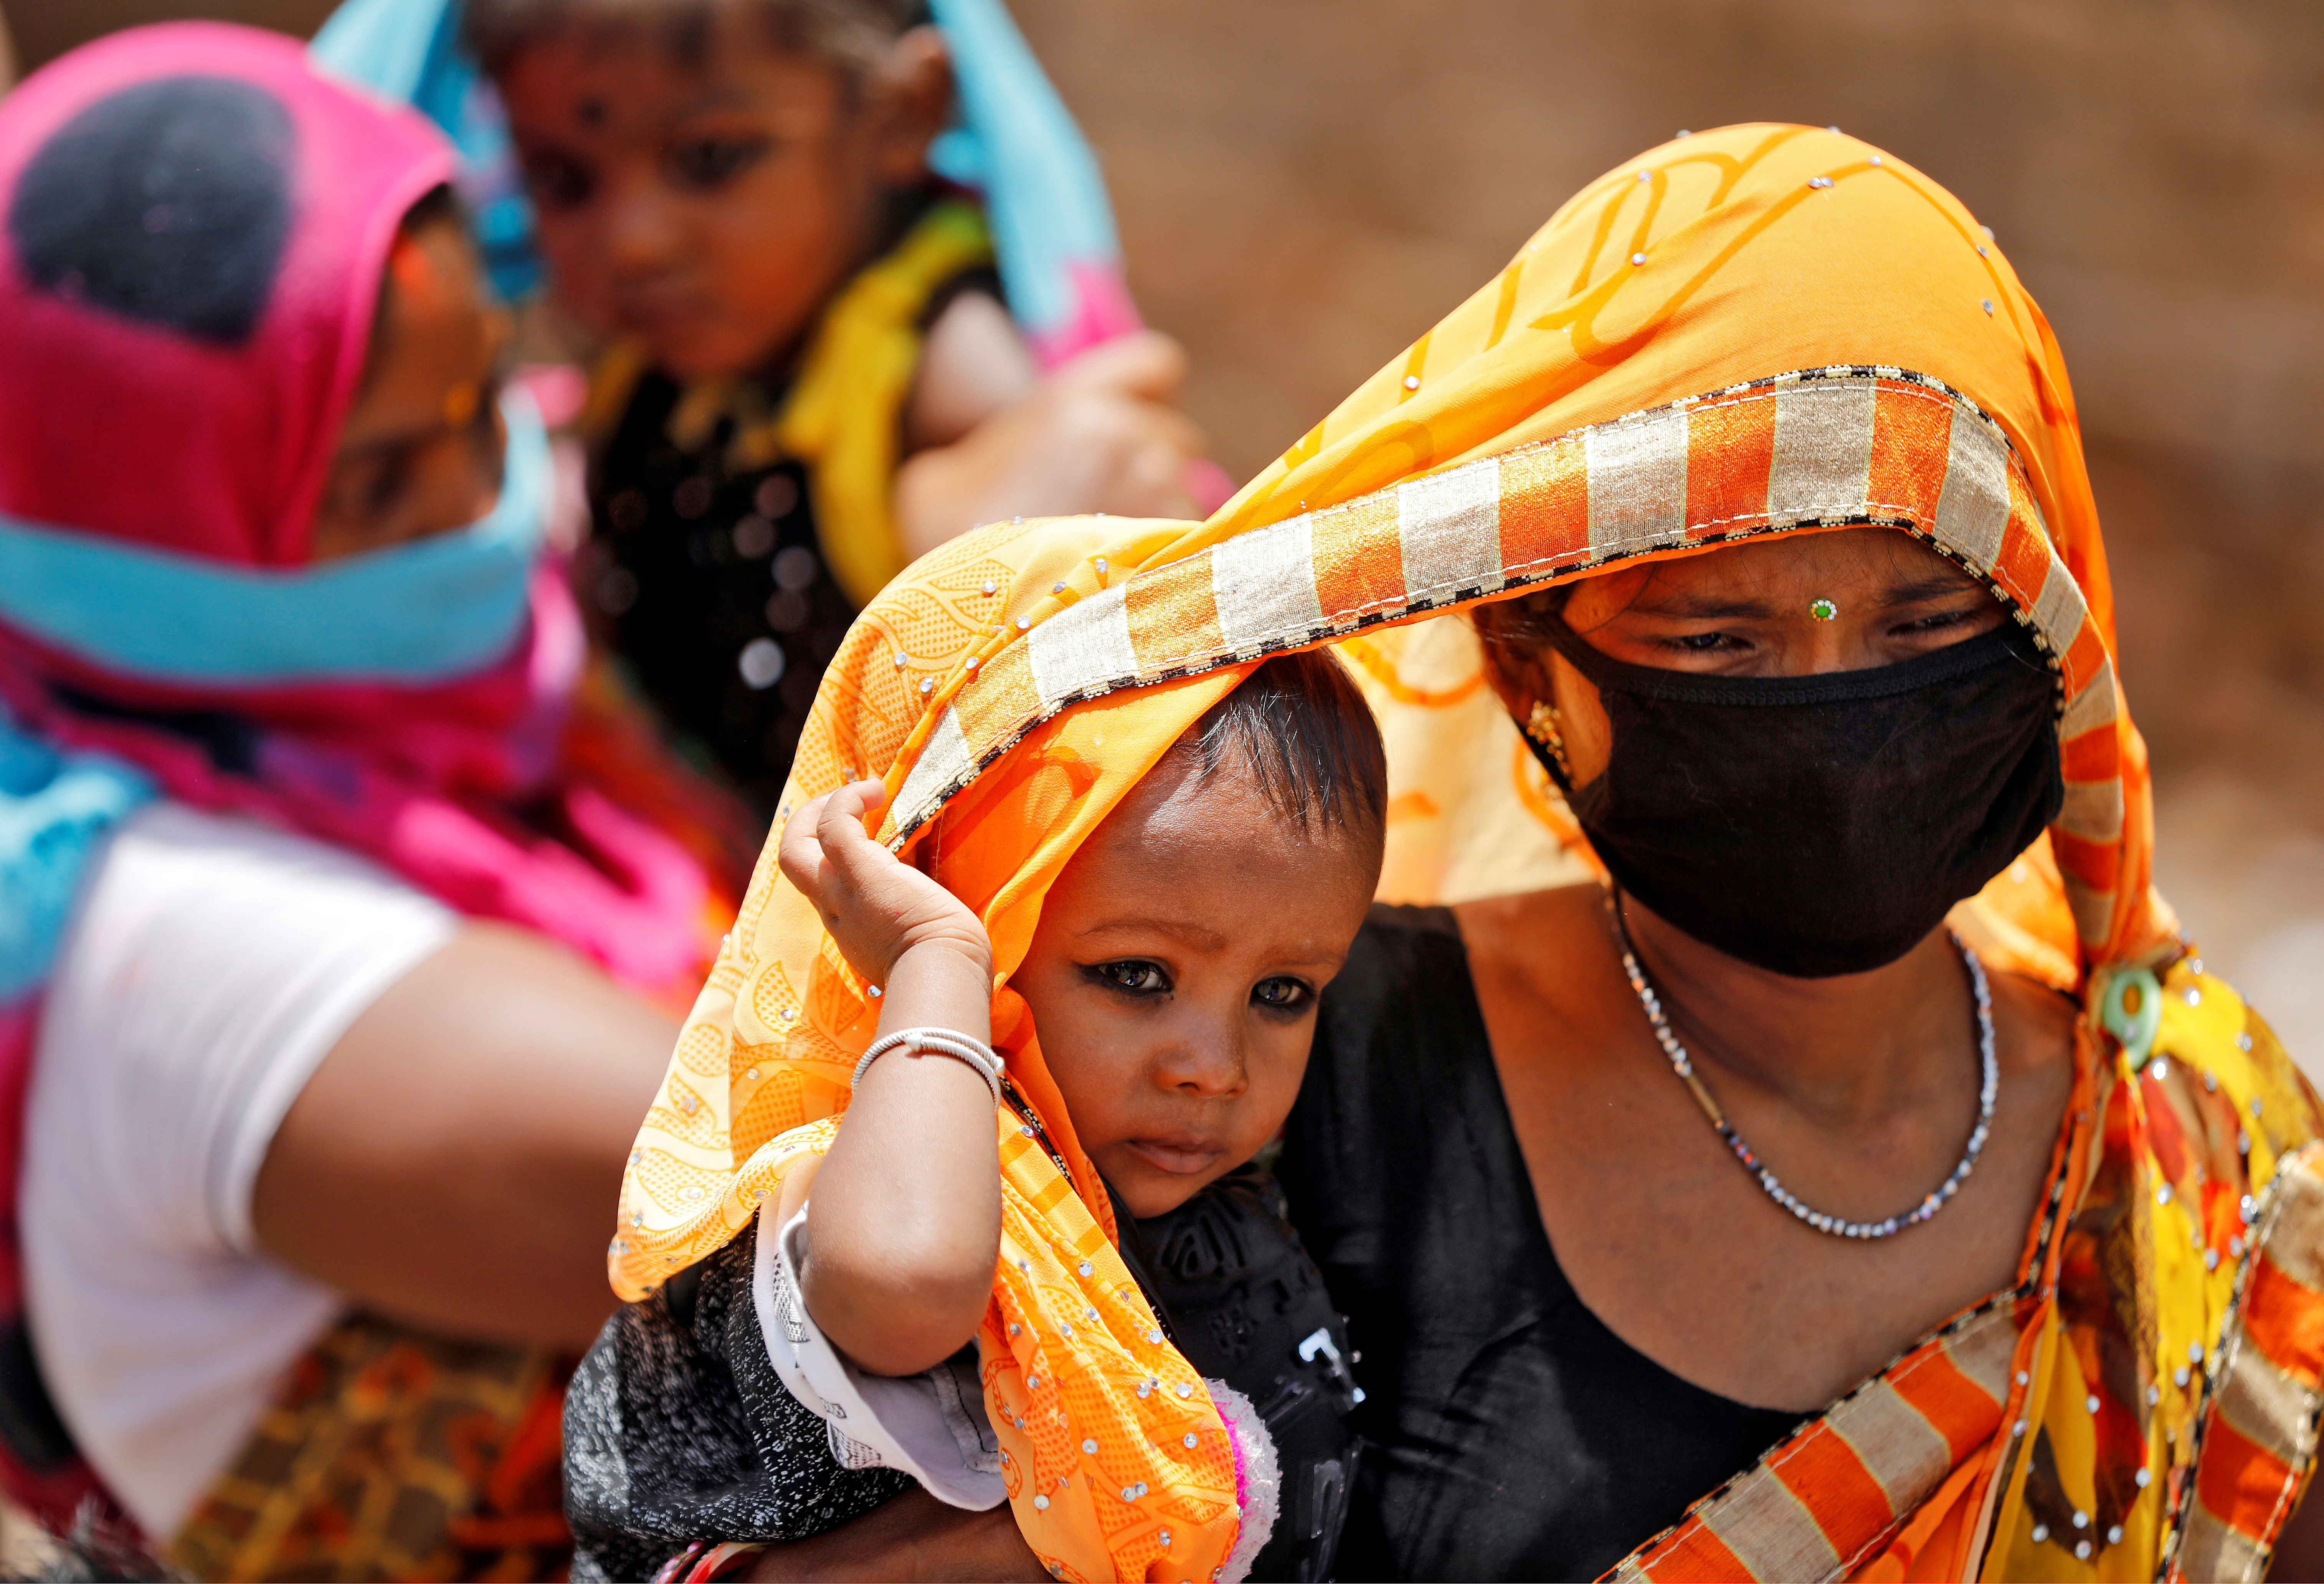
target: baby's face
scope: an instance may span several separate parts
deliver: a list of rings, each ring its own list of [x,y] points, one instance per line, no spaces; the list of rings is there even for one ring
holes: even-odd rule
[[[641,339],[659,366],[681,380],[750,372],[790,346],[875,242],[883,194],[920,176],[928,126],[883,67],[855,82],[836,64],[770,48],[747,5],[725,5],[712,12],[698,63],[676,56],[648,6],[595,28],[576,24],[525,45],[499,81],[537,212],[540,238],[559,302],[595,331]]]
[[[1337,829],[1306,835],[1268,805],[1248,772],[1231,760],[1209,783],[1197,786],[1198,763],[1190,754],[1168,758],[1084,845],[1048,894],[1028,955],[1010,981],[1030,1005],[1047,1064],[1066,1103],[1082,1145],[1139,1218],[1165,1213],[1259,1152],[1286,1117],[1304,1076],[1320,992],[1339,970],[1366,913],[1379,867],[1378,836]]]

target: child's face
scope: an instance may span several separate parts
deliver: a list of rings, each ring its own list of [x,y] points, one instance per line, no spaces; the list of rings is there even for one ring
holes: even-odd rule
[[[499,358],[505,338],[505,315],[489,303],[477,258],[459,221],[447,218],[407,229],[392,247],[362,383],[347,415],[313,521],[310,554],[318,560],[382,548],[464,527],[489,513],[499,495],[504,440],[495,396]]]
[[[1031,1006],[1047,1064],[1065,1101],[1081,1143],[1108,1181],[1141,1219],[1178,1207],[1202,1187],[1250,1159],[1279,1128],[1299,1090],[1311,1042],[1319,993],[1339,970],[1369,907],[1379,866],[1378,836],[1335,829],[1307,836],[1268,805],[1249,772],[1231,760],[1207,784],[1196,785],[1200,762],[1185,753],[1167,758],[1084,845],[1049,892],[1026,960],[1010,980]]]
[[[538,215],[539,235],[560,301],[595,331],[641,338],[660,367],[681,380],[749,372],[786,349],[876,242],[883,193],[925,177],[925,152],[949,104],[949,73],[934,29],[915,30],[862,70],[771,48],[745,0],[732,0],[713,12],[698,63],[678,58],[649,15],[549,33],[521,50],[499,82]]]

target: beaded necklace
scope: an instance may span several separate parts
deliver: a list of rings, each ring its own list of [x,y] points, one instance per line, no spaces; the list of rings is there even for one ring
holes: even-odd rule
[[[1720,1138],[1768,1196],[1808,1227],[1832,1236],[1860,1239],[1884,1239],[1937,1215],[1969,1175],[1987,1139],[1997,1091],[1997,1070],[1988,983],[1978,958],[1956,934],[1951,938],[1967,968],[1974,993],[1981,1069],[1978,1116],[1963,1154],[1941,1186],[1906,1213],[1875,1222],[1857,1222],[1812,1209],[1786,1189],[1729,1122],[1721,1107],[1695,1070],[1690,1056],[1671,1028],[1653,987],[1640,966],[1615,891],[1609,890],[1607,902],[1625,971],[1664,1052]]]

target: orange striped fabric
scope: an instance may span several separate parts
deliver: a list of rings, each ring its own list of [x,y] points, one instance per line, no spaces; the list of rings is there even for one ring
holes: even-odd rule
[[[2015,1284],[1912,1348],[1623,1564],[1630,1577],[2101,1578],[2157,1571],[2182,1493],[2210,1491],[2202,1512],[2264,1554],[2281,1504],[2230,1458],[2253,1427],[2194,1433],[2259,1201],[2281,1161],[2324,1131],[2316,1102],[2262,1024],[2190,958],[2152,887],[2145,760],[2115,671],[2109,582],[2061,359],[2038,310],[1968,212],[1923,174],[1856,141],[1812,128],[1751,126],[1683,139],[1607,176],[1566,205],[1499,275],[1386,366],[1205,523],[1074,519],[982,528],[918,563],[866,607],[824,680],[787,795],[796,801],[876,773],[892,792],[879,834],[977,910],[995,942],[994,1041],[1061,1148],[1064,1172],[997,1117],[1006,1163],[1003,1254],[979,1348],[1019,1524],[1057,1576],[1204,1579],[1242,1539],[1216,1409],[1158,1329],[1112,1247],[1108,1202],[1042,1063],[1038,1032],[1007,983],[1061,865],[1179,734],[1267,653],[1339,642],[1392,704],[1437,707],[1406,669],[1414,624],[1545,584],[1759,538],[1872,524],[1909,533],[1979,578],[2034,635],[2059,673],[2064,810],[2045,837],[1954,917],[1990,964],[2050,983],[2085,1007],[2075,1096]],[[765,856],[632,1153],[610,1262],[617,1291],[632,1298],[726,1243],[831,1127],[877,1019],[815,915]],[[2239,1311],[2251,1335],[2307,1339],[2324,1328],[2311,1289],[2268,1281]],[[2107,1033],[2099,1010],[2141,985],[2163,1005],[2152,1035]],[[1508,775],[1508,738],[1462,762],[1505,802],[1542,792]],[[2282,1369],[2305,1345],[2255,1343]]]
[[[1688,1521],[1624,1563],[1612,1577],[1622,1579],[1800,1579],[1841,1576],[1913,1515],[1965,1458],[1993,1438],[2009,1396],[2009,1369],[2020,1334],[2011,1300],[2004,1298],[1972,1311],[1909,1352],[1886,1371],[1860,1385],[1766,1456],[1761,1464],[1697,1505]]]

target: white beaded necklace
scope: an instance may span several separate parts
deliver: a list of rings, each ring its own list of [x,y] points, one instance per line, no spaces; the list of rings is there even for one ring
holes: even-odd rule
[[[1806,1225],[1831,1236],[1860,1239],[1884,1239],[1937,1215],[1969,1175],[1987,1139],[1997,1090],[1997,1067],[1987,979],[1978,958],[1956,934],[1952,939],[1967,967],[1974,990],[1981,1069],[1978,1116],[1963,1154],[1941,1185],[1908,1212],[1877,1222],[1856,1222],[1811,1209],[1787,1190],[1735,1130],[1697,1073],[1689,1055],[1673,1032],[1652,986],[1637,960],[1616,892],[1606,898],[1626,972],[1664,1051],[1720,1138],[1768,1196]]]

